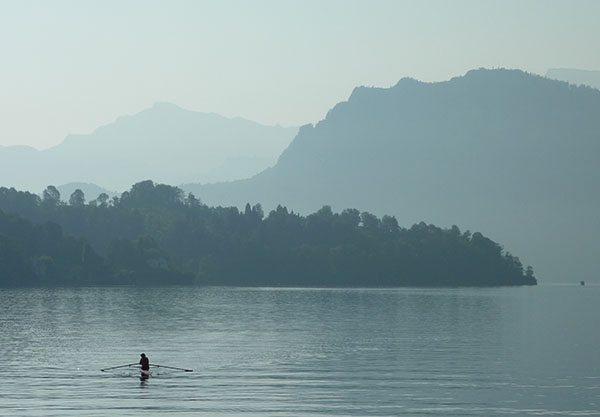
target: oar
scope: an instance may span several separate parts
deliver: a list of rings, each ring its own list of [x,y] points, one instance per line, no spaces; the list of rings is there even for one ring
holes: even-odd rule
[[[170,369],[179,370],[186,372],[193,372],[193,370],[191,369],[180,368],[176,367],[160,365],[156,364],[150,364],[150,366],[151,366]]]
[[[101,369],[102,372],[113,369],[128,367],[135,365],[140,365],[137,363],[131,363],[133,364],[128,364],[111,367],[107,368]]]

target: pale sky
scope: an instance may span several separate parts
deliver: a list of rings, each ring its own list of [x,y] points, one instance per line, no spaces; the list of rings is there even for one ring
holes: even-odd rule
[[[427,81],[444,80],[478,67],[509,67],[541,74],[554,67],[600,69],[600,1],[505,0],[379,1],[322,0],[224,1],[109,1],[52,1],[0,0],[0,145],[27,145],[44,148],[61,142],[69,133],[88,133],[122,115],[135,113],[159,101],[173,102],[187,109],[242,117],[266,124],[299,125],[320,121],[333,105],[347,98],[356,85],[389,87],[405,75]]]

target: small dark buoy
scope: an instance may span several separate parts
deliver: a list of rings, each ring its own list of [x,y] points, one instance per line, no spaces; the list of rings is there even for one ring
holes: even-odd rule
[[[580,285],[583,286],[585,286],[585,281],[580,281]]]

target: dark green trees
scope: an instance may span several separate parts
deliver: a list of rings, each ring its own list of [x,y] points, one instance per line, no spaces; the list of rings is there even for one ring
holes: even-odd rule
[[[462,232],[455,226],[447,230],[422,222],[405,230],[392,215],[380,217],[350,208],[336,214],[328,205],[307,216],[301,216],[280,205],[266,216],[261,206],[247,204],[242,212],[235,207],[208,207],[192,195],[186,196],[176,187],[146,181],[133,185],[131,190],[111,200],[105,195],[86,205],[83,193],[74,191],[68,205],[60,203],[60,196],[54,187],[47,187],[43,199],[11,189],[0,188],[0,209],[16,213],[42,225],[34,226],[23,219],[0,223],[0,265],[11,272],[13,279],[31,282],[56,282],[128,284],[150,283],[154,284],[195,283],[217,285],[268,286],[396,286],[520,285],[536,283],[531,266],[525,272],[519,259],[511,255],[495,242],[479,233]],[[25,222],[29,225],[15,230],[14,222]]]
[[[51,222],[35,225],[24,219],[14,215],[9,215],[0,210],[0,285],[79,285],[100,284],[108,282],[109,272],[102,260],[89,245],[86,240],[81,238],[65,237],[60,226]]]

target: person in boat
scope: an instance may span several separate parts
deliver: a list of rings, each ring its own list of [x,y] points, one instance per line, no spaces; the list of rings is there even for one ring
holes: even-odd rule
[[[144,354],[146,353],[141,353],[141,358],[139,362],[141,366],[141,378],[145,379],[149,377],[149,373],[150,367],[149,358]]]

